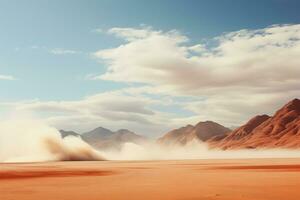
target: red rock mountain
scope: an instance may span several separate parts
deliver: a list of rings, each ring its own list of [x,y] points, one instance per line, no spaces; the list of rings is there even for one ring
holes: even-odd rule
[[[162,137],[158,139],[159,144],[172,145],[176,144],[179,145],[184,145],[191,141],[196,140],[206,141],[211,138],[217,136],[223,136],[231,130],[217,123],[210,121],[206,121],[204,122],[200,122],[196,125],[194,126],[190,125],[177,129],[171,131],[167,133]]]
[[[253,148],[296,148],[300,147],[300,99],[294,99],[276,112],[272,117],[265,115],[257,116],[253,118],[244,125],[236,129],[223,137],[217,137],[211,138],[208,142],[211,146],[215,148],[230,149]]]

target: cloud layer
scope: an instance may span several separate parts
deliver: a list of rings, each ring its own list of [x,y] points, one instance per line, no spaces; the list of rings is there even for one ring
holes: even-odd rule
[[[103,74],[86,77],[91,80],[112,81],[123,83],[125,88],[114,91],[100,93],[74,101],[32,101],[1,104],[17,112],[31,112],[36,113],[50,124],[60,128],[79,130],[87,130],[101,125],[112,129],[125,128],[131,129],[137,132],[152,135],[159,135],[166,131],[189,123],[193,124],[201,120],[212,120],[228,126],[239,125],[254,115],[264,113],[271,114],[292,98],[300,97],[300,25],[274,25],[263,29],[253,30],[242,30],[224,34],[202,43],[194,43],[185,35],[176,30],[164,31],[144,26],[137,28],[127,27],[123,28],[117,27],[109,29],[106,33],[123,40],[122,44],[113,48],[100,50],[93,53],[93,57],[105,64],[106,70]],[[57,54],[76,53],[62,50]]]
[[[191,43],[188,37],[174,30],[168,32],[158,31],[148,27],[139,29],[125,28],[112,28],[108,32],[124,39],[124,44],[116,48],[101,50],[93,54],[107,64],[107,71],[96,78],[121,82],[134,82],[143,83],[173,96],[193,96],[202,100],[190,102],[184,107],[202,116],[228,124],[233,123],[239,123],[254,114],[265,112],[269,113],[277,107],[292,98],[299,97],[300,71],[300,25],[274,25],[263,29],[255,30],[242,30],[224,34],[202,44],[188,45]]]
[[[69,49],[55,48],[56,49],[51,49],[49,52],[52,54],[58,55],[73,54],[77,54],[81,52]]]
[[[0,106],[8,108],[7,107],[14,111],[15,115],[29,115],[34,118],[43,119],[48,124],[53,125],[58,128],[79,131],[86,131],[95,127],[102,126],[114,129],[128,128],[139,133],[157,135],[172,127],[172,123],[171,119],[177,116],[168,113],[164,113],[156,109],[151,108],[154,106],[161,106],[174,104],[166,99],[157,100],[141,93],[142,88],[130,88],[121,90],[101,93],[78,100],[74,101],[42,101],[38,100],[9,103],[1,103]]]
[[[178,92],[178,94],[189,94],[196,95],[201,94],[208,95],[212,89],[222,89],[245,88],[268,91],[270,89],[278,88],[277,90],[296,87],[299,79],[300,71],[299,65],[300,61],[300,25],[276,25],[264,29],[254,30],[242,30],[222,35],[214,39],[216,43],[207,47],[207,44],[198,44],[190,46],[187,45],[188,38],[175,30],[167,32],[157,31],[151,29],[113,28],[108,32],[124,39],[125,43],[116,48],[101,50],[95,53],[95,56],[105,61],[108,67],[107,72],[98,77],[99,79],[127,82],[139,82],[168,87]]]
[[[0,80],[11,80],[9,81],[13,80],[17,80],[16,79],[15,77],[10,75],[6,75],[0,74]]]

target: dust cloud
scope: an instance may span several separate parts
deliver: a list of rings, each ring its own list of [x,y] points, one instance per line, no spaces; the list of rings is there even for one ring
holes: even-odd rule
[[[43,123],[37,120],[9,120],[0,122],[0,162],[32,162],[55,161],[92,161],[115,160],[171,160],[194,159],[232,159],[255,158],[287,158],[300,157],[300,150],[274,149],[225,150],[227,151],[213,149],[209,149],[206,144],[196,141],[192,142],[185,146],[164,146],[160,145],[155,142],[147,142],[143,144],[126,143],[122,145],[122,148],[117,150],[97,150],[93,148],[79,137],[71,136],[62,138],[58,130]]]
[[[139,145],[131,143],[125,143],[120,151],[104,151],[100,153],[109,160],[171,160],[194,159],[237,159],[260,158],[295,158],[300,157],[300,150],[282,149],[262,149],[228,150],[210,149],[204,142],[194,141],[184,146],[164,146],[154,143],[148,143],[143,145]]]
[[[0,123],[0,162],[31,162],[52,161],[91,160],[104,160],[104,158],[94,149],[78,137],[70,136],[63,139],[57,129],[51,127],[46,125],[40,121],[36,120],[21,120],[8,120]]]

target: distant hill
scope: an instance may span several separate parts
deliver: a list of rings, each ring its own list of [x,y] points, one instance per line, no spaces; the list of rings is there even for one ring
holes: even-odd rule
[[[103,149],[120,148],[122,144],[129,142],[138,144],[143,142],[147,139],[146,138],[126,129],[121,129],[115,132],[112,131],[108,129],[101,127],[99,127],[93,130],[82,134],[82,139],[88,143],[92,146],[99,149]]]
[[[76,136],[76,137],[80,136],[80,134],[73,131],[71,131],[59,130],[60,133],[63,138],[71,135],[72,136]]]
[[[185,145],[190,142],[196,140],[206,142],[211,148],[232,149],[257,148],[300,148],[300,99],[294,99],[285,105],[274,114],[274,116],[262,115],[255,116],[242,126],[232,130],[221,125],[215,122],[210,121],[200,122],[194,126],[190,125],[173,130],[165,134],[156,141],[160,144],[167,145]],[[129,142],[139,144],[140,144],[148,140],[146,138],[126,129],[121,129],[117,131],[112,131],[103,127],[99,127],[88,132],[81,134],[71,131],[59,130],[63,138],[70,135],[75,136],[79,136],[89,144],[96,148],[101,149],[120,148],[122,144]]]
[[[174,145],[172,144],[180,145],[184,145],[194,140],[205,141],[213,137],[220,136],[225,136],[225,134],[231,131],[231,130],[215,122],[210,121],[206,121],[204,122],[200,122],[194,126],[190,125],[173,130],[165,134],[165,135],[158,139],[158,143],[166,145]]]
[[[280,109],[271,117],[267,115],[263,115],[257,116],[248,121],[246,124],[236,129],[228,134],[222,138],[213,138],[208,141],[211,147],[217,148],[228,149],[256,148],[300,148],[300,99],[294,99],[285,105]]]
[[[127,142],[139,144],[144,142],[147,140],[146,138],[126,129],[121,129],[117,131],[114,132],[108,129],[102,127],[98,127],[88,132],[82,133],[84,134],[79,134],[73,131],[70,131],[60,130],[62,137],[65,137],[70,135],[75,136],[79,136],[86,142],[92,146],[98,149],[111,149],[120,148],[122,144],[127,143]]]

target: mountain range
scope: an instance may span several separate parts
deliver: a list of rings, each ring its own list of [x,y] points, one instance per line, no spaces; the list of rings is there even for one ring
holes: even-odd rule
[[[70,131],[60,130],[60,133],[62,137],[66,137],[71,135],[74,136],[80,137],[86,142],[92,146],[97,149],[117,149],[121,147],[121,145],[127,142],[139,144],[144,142],[148,139],[146,137],[139,135],[129,130],[125,129],[121,129],[115,132],[108,129],[101,127],[99,127],[87,132],[80,134],[73,131]]]
[[[210,121],[206,121],[204,122],[200,122],[194,126],[190,125],[177,129],[171,131],[165,134],[165,135],[158,139],[158,143],[165,145],[184,145],[194,140],[206,141],[213,137],[218,137],[223,136],[227,133],[231,131],[230,129],[223,126],[215,122]]]
[[[195,126],[189,125],[170,131],[160,138],[158,139],[158,143],[166,145],[185,145],[194,140],[205,142],[209,145],[210,148],[217,148],[225,150],[230,149],[269,148],[300,148],[300,99],[294,99],[275,112],[274,116],[262,115],[258,115],[252,118],[245,124],[232,130],[212,121],[200,122]]]
[[[213,138],[208,141],[211,147],[225,149],[257,148],[300,148],[300,99],[294,99],[288,103],[276,112],[273,116],[263,115],[259,115],[252,118],[247,123],[224,136],[223,138]]]
[[[200,122],[194,126],[193,125],[189,125],[169,131],[161,137],[157,139],[157,143],[164,145],[185,145],[195,140],[207,143],[210,148],[228,149],[261,148],[300,148],[300,99],[294,99],[275,112],[274,116],[270,116],[265,114],[256,116],[252,118],[245,124],[232,130],[212,121],[208,121]],[[120,148],[122,144],[127,142],[141,144],[149,140],[145,137],[126,129],[121,129],[115,132],[102,127],[99,127],[95,129],[81,134],[71,131],[59,130],[63,138],[70,135],[81,137],[85,142],[98,149]]]

